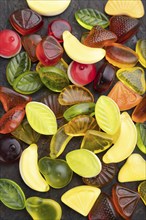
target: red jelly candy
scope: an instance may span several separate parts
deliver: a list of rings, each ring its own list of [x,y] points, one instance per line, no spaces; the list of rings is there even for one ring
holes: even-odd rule
[[[116,208],[116,209],[121,216],[125,219],[130,219],[130,218],[134,212],[138,202],[140,198],[140,195],[136,192],[125,187],[121,186],[117,184],[115,184],[112,189],[112,194],[113,202]]]
[[[9,58],[14,56],[20,52],[22,45],[21,46],[21,41],[20,37],[15,31],[7,29],[0,31],[0,56],[5,58]]]
[[[37,45],[36,52],[37,57],[40,62],[45,66],[56,65],[54,64],[58,63],[61,58],[62,58],[63,54],[63,49],[60,43],[52,36],[47,36],[49,37],[46,37]]]
[[[20,106],[24,108],[26,104],[32,100],[32,98],[31,97],[20,94],[6,87],[0,86],[0,100],[2,103],[3,107],[6,112],[14,107],[19,105]]]
[[[35,12],[30,9],[26,8],[28,9],[21,9],[16,11],[11,14],[10,18],[10,22],[11,24],[20,34],[25,35],[33,33],[38,31],[43,25],[43,21],[41,16]]]
[[[36,34],[32,34],[32,35],[23,36],[22,39],[22,44],[25,50],[28,54],[32,62],[36,62],[38,59],[36,55],[36,47],[38,44],[42,39],[40,35]]]
[[[136,106],[132,114],[132,120],[135,122],[140,123],[144,123],[146,120],[146,94],[145,94],[142,99],[140,103]]]
[[[11,109],[0,118],[0,133],[3,134],[7,134],[12,132],[13,131],[19,126],[23,119],[25,115],[25,112],[24,107],[18,106],[16,107],[15,107]]]
[[[70,31],[70,33],[72,29],[71,26],[66,20],[62,19],[55,19],[57,20],[53,20],[48,26],[48,35],[51,35],[55,37],[59,42],[63,42],[62,33],[66,30]]]
[[[124,43],[126,41],[137,32],[139,27],[139,23],[138,19],[127,16],[117,15],[119,16],[113,16],[110,20],[110,30],[116,34],[118,38],[117,42]]]
[[[85,38],[83,42],[86,46],[93,47],[103,47],[107,45],[111,45],[110,44],[115,42],[117,41],[117,37],[116,34],[110,31],[105,29],[100,26],[94,26],[89,33]]]

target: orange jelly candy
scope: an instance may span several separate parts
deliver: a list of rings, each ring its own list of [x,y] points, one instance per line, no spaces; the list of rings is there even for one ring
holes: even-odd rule
[[[111,98],[116,102],[121,112],[122,111],[128,110],[134,107],[140,103],[142,99],[142,96],[141,96],[130,89],[121,82],[119,80],[114,86],[108,95]]]
[[[135,122],[142,123],[146,121],[146,94],[145,94],[142,99],[140,103],[137,105],[132,114],[132,120]]]
[[[138,61],[139,58],[137,54],[133,50],[128,47],[121,44],[115,43],[110,44],[112,45],[106,46],[106,60],[113,65],[118,67],[119,68],[123,68],[134,67]]]

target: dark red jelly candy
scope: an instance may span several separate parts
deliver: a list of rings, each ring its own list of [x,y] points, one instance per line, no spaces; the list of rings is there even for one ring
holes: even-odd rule
[[[55,19],[57,20],[53,20],[48,26],[48,35],[51,35],[55,37],[59,42],[63,42],[62,33],[66,30],[70,31],[71,33],[71,29],[72,29],[70,24],[68,23],[69,22],[63,19]]]
[[[118,16],[113,16],[110,20],[110,31],[114,32],[117,36],[118,38],[117,42],[124,43],[126,41],[137,32],[139,27],[139,23],[138,19],[127,16],[121,15],[116,15]]]
[[[94,80],[94,88],[98,93],[102,93],[107,91],[109,89],[113,82],[115,78],[116,69],[110,64],[108,63],[104,63],[97,72],[96,76]]]
[[[32,98],[28,96],[24,95],[22,95],[6,87],[0,86],[0,100],[2,103],[3,107],[6,112],[14,107],[18,106],[18,105],[22,107],[23,108],[24,108],[26,104],[32,100]]]
[[[14,138],[6,136],[5,136],[0,139],[0,161],[7,163],[16,161],[20,156],[22,151],[20,143]]]
[[[130,218],[134,212],[136,208],[138,202],[140,198],[140,195],[136,192],[120,185],[116,184],[115,184],[112,189],[112,194],[113,202],[116,208],[116,209],[121,216],[125,219],[130,219]]]
[[[43,26],[43,22],[42,18],[39,14],[35,12],[30,9],[26,8],[27,9],[20,9],[14,12],[10,15],[10,21],[11,25],[15,28],[13,29],[17,30],[20,34],[25,35],[30,34],[36,32]]]
[[[58,63],[61,58],[62,58],[63,54],[63,49],[61,45],[57,40],[57,39],[52,36],[47,36],[49,37],[46,37],[37,45],[36,52],[37,57],[40,62],[45,66],[56,65],[54,64]]]
[[[88,218],[90,220],[119,220],[118,215],[115,210],[114,206],[110,197],[104,193],[101,193],[94,204],[94,205],[89,213]]]

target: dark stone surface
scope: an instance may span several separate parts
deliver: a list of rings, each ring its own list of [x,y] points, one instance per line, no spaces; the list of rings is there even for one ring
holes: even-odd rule
[[[33,196],[38,196],[44,198],[50,198],[55,200],[59,202],[61,206],[63,211],[62,220],[87,220],[88,218],[82,216],[76,212],[66,206],[62,203],[60,199],[62,194],[72,187],[83,184],[82,179],[74,173],[73,178],[69,185],[61,189],[56,190],[51,188],[47,193],[42,193],[36,192],[27,187],[21,178],[19,173],[18,162],[8,165],[0,164],[0,178],[8,178],[13,180],[17,182],[22,188],[27,198]],[[47,34],[47,29],[48,25],[53,19],[60,18],[64,18],[68,20],[71,24],[73,29],[73,34],[80,38],[82,33],[86,31],[85,29],[81,27],[76,21],[74,17],[74,13],[79,9],[86,8],[95,8],[104,13],[104,7],[107,0],[72,0],[72,1],[68,9],[62,14],[57,16],[51,17],[44,17],[44,27],[38,32],[43,36]],[[27,7],[27,4],[25,0],[0,0],[0,29],[13,29],[9,22],[9,17],[11,13],[17,9],[19,9]],[[25,209],[21,211],[15,211],[8,208],[1,203],[0,204],[0,220],[31,220],[31,218]],[[127,43],[125,43],[134,49],[136,41],[141,38],[146,38],[146,23],[144,22],[146,17],[142,17],[144,18],[140,19],[141,25],[137,34]],[[6,79],[6,67],[9,61],[9,59],[0,58],[0,86],[5,86],[10,87]],[[49,151],[49,145],[51,137],[43,137],[43,135],[38,144],[39,146],[39,155],[40,159],[43,156],[48,155]],[[140,200],[133,216],[131,220],[140,220],[145,219],[146,215],[145,211],[145,207],[142,201]],[[73,138],[64,152],[60,158],[65,158],[65,154],[72,149],[79,148],[81,142],[81,138]],[[45,88],[32,95],[33,100],[39,100],[44,94],[49,91]],[[107,186],[102,188],[102,191],[108,193],[106,194],[111,195],[111,190],[113,184],[118,182],[116,176],[114,180]],[[129,187],[130,189],[137,190],[139,182],[134,183],[126,183],[121,185]],[[4,114],[3,113],[2,107],[0,104],[0,115]],[[88,87],[93,93],[92,83]],[[118,164],[118,169],[122,166],[124,162]],[[95,97],[95,101],[98,97],[98,94],[94,93]],[[97,68],[101,65],[102,61],[97,64]],[[135,152],[142,154],[137,148]],[[23,148],[28,146],[22,143]],[[69,59],[65,57],[67,62],[69,62]],[[146,0],[143,0],[144,4],[146,3]],[[103,153],[98,156],[102,157]]]

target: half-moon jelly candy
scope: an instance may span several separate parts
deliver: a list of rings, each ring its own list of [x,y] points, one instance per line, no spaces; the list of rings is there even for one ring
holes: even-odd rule
[[[43,25],[43,21],[41,16],[35,12],[30,9],[26,8],[27,9],[19,9],[14,12],[10,15],[10,22],[14,29],[20,33],[20,34],[25,35],[33,33],[38,31]]]
[[[140,39],[142,40],[138,40],[136,44],[136,53],[138,54],[139,58],[139,62],[140,62],[142,66],[146,68],[146,39]]]
[[[132,114],[132,120],[135,122],[142,123],[146,121],[146,94],[145,94],[142,99],[140,103],[136,106]]]
[[[118,67],[119,68],[123,68],[134,67],[138,61],[139,58],[135,51],[134,51],[128,47],[124,45],[116,43],[114,43],[105,47],[106,51],[106,60],[113,65]]]
[[[14,56],[20,52],[22,46],[21,42],[21,38],[20,37],[15,31],[7,29],[0,31],[0,56],[6,58],[10,58]]]
[[[64,51],[61,45],[57,40],[57,39],[52,36],[48,36],[44,38],[43,39],[43,40],[39,42],[39,44],[37,46],[36,50],[36,54],[38,59],[43,65],[47,66],[54,65],[58,62],[59,62],[63,55],[63,51]]]

